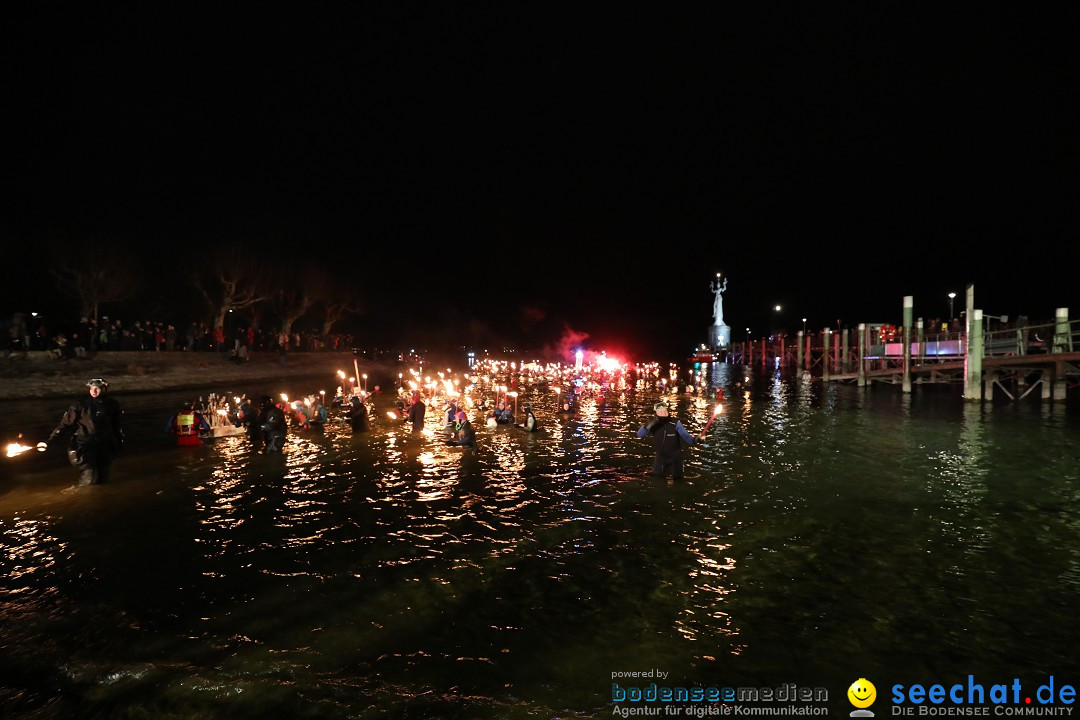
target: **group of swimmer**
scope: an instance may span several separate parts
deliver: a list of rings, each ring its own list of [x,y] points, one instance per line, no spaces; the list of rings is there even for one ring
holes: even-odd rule
[[[78,471],[77,486],[103,483],[107,481],[112,463],[123,445],[122,411],[118,402],[107,394],[108,384],[103,378],[94,378],[86,383],[90,393],[72,403],[45,441],[37,444],[40,451],[62,434],[70,432],[67,455],[70,462]],[[277,402],[268,394],[257,399],[239,398],[235,413],[220,409],[212,411],[227,418],[232,425],[243,430],[254,446],[268,453],[280,453],[284,446],[290,422],[299,428],[319,430],[328,422],[329,414],[319,395],[309,396],[304,403],[289,404],[284,398]],[[653,406],[653,416],[637,430],[637,438],[652,437],[655,453],[652,475],[665,476],[669,473],[677,480],[683,476],[682,448],[704,439],[704,431],[696,438],[690,435],[682,423],[670,416],[668,405],[662,401]],[[185,401],[181,410],[171,417],[164,430],[176,436],[178,445],[201,445],[200,435],[213,430],[204,413],[193,401]],[[453,397],[448,399],[445,412],[446,445],[476,449],[476,433],[462,405]],[[530,403],[524,403],[522,423],[515,423],[515,414],[506,400],[502,398],[490,412],[481,404],[488,426],[510,425],[531,434],[542,429]],[[366,393],[343,396],[339,390],[331,405],[344,411],[347,422],[356,433],[366,431],[370,425]],[[411,423],[414,431],[423,431],[427,407],[420,392],[414,390],[407,407],[403,399],[398,402],[402,422]],[[575,393],[569,392],[561,400],[558,413],[570,417],[577,413]]]

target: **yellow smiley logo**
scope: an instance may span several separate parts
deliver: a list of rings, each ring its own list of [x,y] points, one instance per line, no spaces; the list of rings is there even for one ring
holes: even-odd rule
[[[876,698],[876,688],[872,683],[864,678],[860,678],[849,686],[847,693],[849,701],[857,708],[866,708],[873,704]]]

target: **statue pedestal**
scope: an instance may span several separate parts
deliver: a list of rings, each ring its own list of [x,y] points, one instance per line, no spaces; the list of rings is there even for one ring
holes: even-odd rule
[[[730,335],[731,327],[725,324],[714,325],[709,328],[709,344],[711,348],[715,350],[728,349],[730,346]]]

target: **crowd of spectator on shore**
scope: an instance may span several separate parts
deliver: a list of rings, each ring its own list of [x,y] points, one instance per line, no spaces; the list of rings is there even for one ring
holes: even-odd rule
[[[353,337],[348,334],[331,334],[324,336],[320,332],[296,330],[289,334],[243,326],[232,329],[213,327],[207,322],[190,322],[186,326],[151,320],[128,322],[103,316],[98,321],[84,316],[75,324],[70,326],[49,322],[33,313],[16,312],[4,318],[5,357],[29,351],[46,351],[58,358],[80,358],[97,351],[182,351],[227,353],[232,357],[241,360],[250,352],[265,351],[341,351],[353,349]]]

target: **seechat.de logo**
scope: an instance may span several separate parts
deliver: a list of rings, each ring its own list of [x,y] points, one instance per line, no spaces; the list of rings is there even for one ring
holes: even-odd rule
[[[876,699],[876,688],[872,683],[864,678],[860,678],[851,684],[848,689],[847,694],[848,699],[856,709],[850,713],[850,717],[874,717],[874,713],[866,708],[870,707]]]

